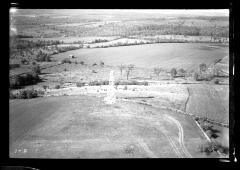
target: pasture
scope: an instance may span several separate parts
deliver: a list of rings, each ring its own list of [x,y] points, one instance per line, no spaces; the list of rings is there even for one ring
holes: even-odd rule
[[[82,49],[71,51],[64,53],[53,55],[52,56],[53,59],[60,61],[71,54],[75,55],[77,61],[83,61],[86,63],[91,63],[103,61],[107,65],[116,66],[122,64],[128,64],[130,63],[136,65],[137,67],[150,68],[159,66],[165,69],[178,68],[183,68],[187,70],[196,69],[198,65],[202,63],[210,64],[217,59],[221,59],[228,54],[228,48],[224,47],[210,47],[209,44],[195,43],[194,44],[188,43],[161,43],[159,44],[151,44],[131,46],[121,47],[106,48],[86,49]]]
[[[178,127],[165,116],[166,115],[180,121],[184,130],[184,144],[191,156],[196,157],[207,157],[204,153],[199,153],[198,146],[206,140],[201,134],[197,126],[191,122],[191,120],[182,116],[173,115],[167,111],[147,107],[147,106],[121,101],[113,105],[107,105],[103,103],[103,98],[80,95],[76,96],[71,96],[51,97],[40,99],[34,99],[22,101],[17,100],[10,103],[10,131],[14,130],[10,135],[10,157],[19,158],[114,158],[152,158],[156,157],[161,158],[167,157],[172,158],[188,157],[184,153],[182,146],[183,143],[179,143],[178,138]],[[207,156],[211,158],[214,154]]]
[[[188,86],[189,90],[190,96],[187,108],[187,112],[203,117],[204,116],[216,121],[228,124],[229,122],[229,100],[228,102],[229,96],[229,87],[222,84],[220,88],[216,85],[203,85],[199,84],[201,85],[193,85],[195,86],[190,85]]]

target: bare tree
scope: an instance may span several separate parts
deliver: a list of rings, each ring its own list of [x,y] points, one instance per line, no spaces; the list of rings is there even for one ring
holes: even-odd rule
[[[181,67],[178,71],[178,72],[181,76],[185,76],[186,71],[182,68]]]
[[[154,68],[153,72],[154,70],[154,75],[155,73],[158,77],[158,81],[159,80],[159,76],[161,72],[162,70],[163,72],[162,68],[158,67]]]
[[[127,80],[128,80],[130,73],[130,71],[131,73],[134,68],[134,66],[135,65],[131,64],[127,66],[126,66]]]
[[[119,67],[120,73],[121,71],[121,75],[122,77],[122,72],[126,67],[126,66],[121,64]]]
[[[197,82],[198,80],[198,73],[196,72],[194,72],[194,78]]]
[[[211,42],[213,40],[214,43],[216,39],[217,25],[216,24],[215,24],[211,33]]]
[[[220,70],[218,67],[214,66],[212,72],[213,75],[217,77],[219,76]]]
[[[205,63],[201,63],[199,66],[199,69],[201,73],[206,71],[207,69],[207,65]]]
[[[101,66],[104,66],[104,62],[102,61],[101,60],[99,65]]]
[[[170,72],[171,72],[172,77],[175,77],[177,75],[177,71],[176,68],[172,68]]]

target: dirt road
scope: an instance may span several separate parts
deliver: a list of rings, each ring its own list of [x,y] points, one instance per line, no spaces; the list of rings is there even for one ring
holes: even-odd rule
[[[184,132],[182,127],[180,123],[175,119],[174,118],[167,115],[165,117],[173,122],[177,125],[179,132],[179,139],[180,149],[181,149],[183,154],[184,154],[186,158],[192,158],[191,154],[189,153],[185,146],[184,141]]]

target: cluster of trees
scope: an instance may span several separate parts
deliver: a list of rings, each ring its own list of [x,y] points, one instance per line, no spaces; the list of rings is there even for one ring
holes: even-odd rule
[[[20,90],[19,93],[15,93],[15,94],[11,92],[10,91],[10,95],[9,98],[12,99],[26,99],[35,98],[39,96],[41,96],[45,93],[42,91],[31,89],[22,89],[24,90]]]
[[[31,59],[32,60],[36,60],[38,62],[42,62],[44,61],[49,62],[51,61],[50,56],[53,54],[64,52],[81,48],[83,48],[83,44],[79,44],[79,46],[65,46],[59,47],[58,45],[63,43],[63,41],[56,40],[38,40],[36,41],[21,39],[15,36],[11,36],[10,39],[10,58],[20,58],[21,64],[29,64]]]
[[[199,63],[199,71],[195,72],[193,70],[189,72],[190,74],[194,72],[194,78],[196,81],[203,80],[212,80],[214,77],[219,76],[219,69],[214,67],[212,71],[209,71],[207,66],[205,63],[201,63],[200,65]],[[170,71],[170,73],[173,78],[176,77],[184,77],[187,75],[187,71],[185,69],[181,68],[177,70],[176,68],[172,68]],[[126,72],[126,76],[128,81],[130,73],[133,71],[134,67],[135,66],[131,64],[129,65],[121,65],[120,64],[119,69],[122,77],[124,69]],[[158,81],[159,80],[160,74],[165,71],[163,68],[159,67],[155,67],[153,70],[153,72],[157,77]],[[217,80],[213,82],[217,84],[219,83],[219,80]]]
[[[218,77],[220,72],[219,68],[214,67],[211,72],[208,68],[206,64],[205,63],[201,63],[200,65],[199,63],[199,70],[196,72],[194,72],[194,79],[197,81],[202,80],[206,80],[210,81],[211,80],[215,77]],[[181,76],[186,76],[187,71],[182,68],[181,67],[178,71],[176,68],[172,68],[170,71],[172,77]],[[155,73],[158,78],[159,81],[159,79],[160,73],[164,71],[165,70],[160,67],[156,67],[153,69],[154,75]],[[213,82],[216,84],[220,83],[219,82],[219,80],[217,79]]]
[[[17,89],[23,87],[21,86],[31,85],[36,83],[40,81],[40,79],[39,75],[41,72],[40,66],[38,65],[32,65],[31,72],[25,74],[19,75],[15,75],[11,77],[10,78],[10,89]]]
[[[129,77],[130,74],[133,70],[135,66],[132,64],[128,65],[124,65],[122,63],[119,67],[119,69],[122,77],[124,69],[126,72],[127,79],[128,81]],[[176,77],[178,73],[179,76],[185,76],[186,72],[187,74],[186,70],[185,70],[182,68],[177,71],[177,69],[176,68],[172,68],[170,72],[172,76],[172,77]],[[164,71],[164,69],[160,67],[156,67],[153,69],[154,75],[155,73],[158,78],[159,81],[160,73]]]
[[[38,48],[46,46],[55,45],[57,45],[63,43],[62,41],[48,40],[41,40],[33,41],[15,38],[10,38],[10,48],[13,49],[18,49],[20,50],[32,48]]]
[[[198,36],[211,36],[211,35],[219,37],[221,36],[224,37],[228,37],[229,31],[227,27],[217,27],[216,25],[212,27],[204,27],[204,29],[201,27],[197,26],[192,23],[192,25],[187,25],[183,23],[186,21],[179,21],[179,22],[175,24],[163,25],[154,24],[143,26],[137,26],[132,29],[134,29],[132,32],[136,33],[135,32],[135,31],[140,34],[144,34],[144,32],[153,33],[153,34],[156,33],[164,35],[168,34],[171,35],[179,35]]]
[[[112,47],[125,46],[138,45],[145,44],[149,44],[152,42],[146,41],[147,42],[141,41],[135,41],[133,42],[118,42],[114,44],[110,44],[106,45],[96,46],[96,48],[105,48]],[[89,46],[88,48],[90,48]]]
[[[164,70],[163,69],[159,67],[155,67],[157,68],[154,68],[153,72],[154,70],[154,74],[156,74],[158,78],[159,81],[159,77],[160,73]]]
[[[108,40],[106,39],[96,39],[94,40],[90,43],[95,43],[108,42]]]
[[[15,35],[16,38],[35,38],[33,36],[27,35],[23,35],[19,34],[21,35]]]
[[[22,65],[23,64],[27,65],[31,63],[31,61],[42,62],[51,62],[51,55],[64,52],[71,50],[79,49],[79,47],[73,46],[67,46],[59,47],[56,45],[55,45],[50,48],[41,47],[37,49],[27,49],[19,50],[19,49],[13,54],[9,54],[12,55],[17,56],[18,60],[19,58]]]
[[[47,61],[45,62],[50,62],[51,61],[50,56],[48,53],[42,52],[42,50],[41,50],[37,53],[36,57],[36,61],[40,62]]]
[[[220,75],[220,70],[219,68],[214,66],[212,69],[208,69],[207,65],[205,63],[201,63],[199,66],[199,71],[194,73],[194,79],[197,81],[201,80],[205,80],[209,81],[213,79],[214,77],[218,77],[222,75]],[[215,79],[214,82],[215,84],[219,84],[220,80],[219,82],[219,79]]]
[[[75,46],[69,46],[57,47],[56,45],[55,49],[56,53],[60,53],[68,51],[78,49],[83,47],[81,46],[77,46],[79,47]]]
[[[128,79],[130,74],[133,70],[135,66],[133,64],[127,65],[122,65],[122,63],[119,67],[120,73],[121,71],[121,77],[124,70],[126,71],[127,81]]]
[[[172,68],[170,71],[172,77],[176,77],[177,75],[181,76],[185,76],[186,70],[185,70],[182,68],[178,70],[176,68]],[[155,67],[153,70],[154,74],[156,74],[158,78],[159,81],[159,79],[160,73],[164,71],[165,70],[160,67]]]
[[[105,85],[109,85],[109,81],[107,80],[93,80],[95,81],[91,81],[87,83],[86,82],[77,82],[76,85],[77,87],[81,87],[86,85],[87,84],[90,86],[98,86]],[[145,81],[143,82],[139,82],[134,80],[122,81],[118,81],[120,80],[116,81],[115,81],[114,85],[116,86],[121,85],[143,85],[147,86],[148,84],[149,83]]]

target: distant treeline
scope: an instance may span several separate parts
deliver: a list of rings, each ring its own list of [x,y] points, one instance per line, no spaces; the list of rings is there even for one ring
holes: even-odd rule
[[[36,48],[45,47],[43,46],[57,45],[63,43],[62,41],[56,40],[39,40],[35,41],[31,40],[25,40],[14,37],[10,37],[10,48],[13,49],[24,50],[22,49]]]
[[[33,36],[27,35],[15,35],[15,38],[35,38]]]
[[[192,19],[203,20],[218,21],[229,21],[229,17],[227,16],[180,16],[182,17],[177,17],[178,19],[185,20]]]
[[[229,35],[229,29],[226,27],[220,27],[216,29],[212,28],[204,28],[196,26],[175,25],[170,25],[172,26],[167,25],[149,24],[150,25],[136,26],[136,28],[132,28],[133,30],[135,29],[136,31],[130,34],[144,34],[146,31],[149,35],[151,33],[154,35],[158,34],[161,35],[177,35],[196,36],[209,36],[224,37],[228,37]]]

